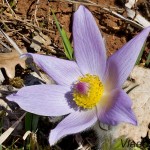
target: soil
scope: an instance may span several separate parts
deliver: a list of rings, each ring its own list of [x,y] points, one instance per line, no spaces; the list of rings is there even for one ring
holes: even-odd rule
[[[129,26],[128,24],[118,18],[115,17],[111,14],[107,13],[101,9],[96,7],[88,7],[93,13],[97,22],[98,25],[106,41],[106,46],[108,51],[108,55],[109,55],[113,53],[120,48],[136,34],[139,30]],[[63,49],[62,40],[53,20],[52,14],[50,8],[52,8],[55,13],[57,18],[59,21],[61,25],[65,30],[70,38],[71,40],[72,26],[73,14],[74,10],[74,6],[73,5],[66,2],[55,2],[51,1],[49,2],[46,0],[41,1],[38,6],[37,17],[41,26],[50,30],[54,31],[54,33],[46,33],[56,45],[57,45],[62,49]],[[23,20],[26,19],[33,20],[34,22],[34,13],[35,9],[36,1],[32,1],[28,0],[24,1],[19,0],[16,6],[17,10],[17,11]],[[109,7],[113,7],[116,9],[115,10],[119,9],[123,9],[125,8],[120,6],[123,6],[124,2],[119,2],[116,0],[108,0],[110,1],[102,0],[95,0],[92,2],[95,2],[104,6]],[[139,6],[142,2],[142,0],[139,2]],[[124,0],[119,0],[122,1]]]
[[[40,1],[38,5],[36,5],[36,0],[25,0],[27,1],[18,0],[14,7],[14,10],[17,15],[18,16],[23,20],[34,22],[36,25],[34,15],[36,6],[37,6],[37,12],[36,17],[38,21],[39,27],[47,29],[51,31],[51,32],[43,32],[50,37],[50,38],[59,48],[63,49],[62,41],[59,33],[54,22],[52,14],[51,9],[55,12],[57,18],[60,23],[60,25],[64,28],[71,41],[72,27],[72,23],[73,17],[74,7],[75,6],[70,3],[64,2],[59,2],[44,0]],[[95,17],[97,23],[99,27],[106,42],[106,46],[108,51],[108,55],[109,55],[113,53],[120,48],[136,34],[139,30],[133,27],[129,27],[130,25],[123,21],[119,18],[115,17],[111,14],[106,12],[100,8],[96,7],[90,7],[92,6],[88,7],[93,13]],[[119,0],[121,1],[113,0],[108,0],[110,1],[102,0],[94,0],[92,1],[103,6],[112,8],[117,11],[117,10],[121,10],[123,15],[124,11],[124,6],[125,0]],[[17,22],[16,25],[16,29],[21,28],[19,32],[25,34],[24,32],[27,32],[27,37],[30,37],[32,32],[34,32],[32,29],[30,32],[23,28],[28,28],[26,27],[19,27],[21,26],[26,26],[21,23],[22,22]],[[13,34],[13,38],[18,37],[15,38],[18,38],[22,40],[22,37],[19,38],[14,32]],[[139,5],[143,2],[140,0]],[[25,48],[27,46],[26,42],[25,44]]]
[[[1,18],[0,25],[3,30],[8,33],[10,37],[14,39],[14,40],[20,48],[25,48],[28,52],[32,52],[46,54],[55,55],[58,57],[64,57],[63,47],[62,40],[59,33],[54,21],[51,9],[55,12],[57,18],[60,24],[65,30],[71,42],[72,42],[72,29],[73,13],[76,9],[77,5],[67,2],[49,0],[40,0],[38,5],[36,0],[8,0],[14,12],[15,13],[11,12],[4,0],[0,0],[0,6]],[[136,28],[128,23],[118,18],[98,7],[94,6],[87,6],[94,16],[100,30],[105,40],[108,57],[120,48],[128,41],[140,31],[140,29]],[[94,0],[92,1],[103,6],[111,9],[119,13],[124,16],[126,16],[124,4],[125,4],[126,0]],[[51,49],[46,49],[46,47],[42,47],[40,51],[35,51],[30,45],[34,36],[40,32],[49,37],[51,41]],[[144,4],[149,0],[139,0],[136,7],[141,10],[142,15],[146,16],[146,19],[150,20],[150,16],[147,12]],[[71,140],[72,145],[75,149],[79,145],[74,141],[75,137],[73,136],[69,136],[57,145],[62,148],[62,147],[66,150],[71,148],[66,148],[64,142]],[[48,147],[48,142],[46,140],[51,126],[55,126],[50,122],[50,126],[44,125],[49,129],[43,130],[39,138],[44,137],[45,135],[45,140],[40,139],[41,145],[47,145]],[[141,63],[144,63],[149,53],[150,43],[148,43],[145,49],[144,54],[141,60]],[[87,137],[86,133],[81,136],[85,139],[85,145],[90,143],[86,140],[88,136],[93,136],[93,133],[90,133]],[[23,70],[17,74],[17,67],[16,72],[17,76],[24,76],[31,71],[26,71],[25,75]],[[10,84],[7,78],[3,84]],[[41,129],[43,125],[39,124]],[[55,146],[55,150],[59,147]],[[37,10],[36,16],[34,15]],[[15,14],[15,17],[12,15]],[[6,145],[10,142],[6,143]]]

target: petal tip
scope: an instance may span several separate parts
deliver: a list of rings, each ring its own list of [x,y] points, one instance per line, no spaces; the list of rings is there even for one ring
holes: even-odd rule
[[[12,94],[7,96],[6,95],[6,99],[10,101],[16,101],[14,99],[15,93]]]
[[[80,5],[78,9],[78,10],[80,9],[84,10],[82,9],[85,9],[85,6],[81,5]]]
[[[138,126],[138,123],[136,119],[132,120],[131,124],[136,125],[134,126]]]
[[[49,135],[49,142],[50,146],[56,145],[54,144],[58,141],[55,140],[54,133],[54,129],[52,130],[51,131]]]
[[[150,26],[149,26],[144,29],[148,32],[150,32]]]
[[[83,14],[85,13],[83,12],[87,10],[87,9],[84,5],[80,5],[75,13],[76,15],[76,13]]]

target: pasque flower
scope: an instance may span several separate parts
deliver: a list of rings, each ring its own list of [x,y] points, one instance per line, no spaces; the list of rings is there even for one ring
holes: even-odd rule
[[[132,39],[114,54],[107,59],[106,55],[106,51],[103,39],[92,15],[84,6],[80,6],[74,15],[73,28],[73,37],[75,61],[71,61],[57,58],[55,57],[29,53],[27,55],[31,56],[36,64],[55,80],[56,85],[37,85],[24,87],[15,94],[13,94],[7,97],[8,100],[16,102],[21,108],[29,112],[45,116],[59,116],[68,114],[50,133],[49,139],[50,145],[54,144],[61,138],[67,135],[80,132],[90,127],[96,123],[96,121],[111,125],[116,125],[121,122],[127,122],[137,126],[137,121],[135,116],[131,109],[132,103],[127,94],[122,90],[122,86],[134,66],[141,49],[150,31],[150,27],[146,28],[139,34]]]

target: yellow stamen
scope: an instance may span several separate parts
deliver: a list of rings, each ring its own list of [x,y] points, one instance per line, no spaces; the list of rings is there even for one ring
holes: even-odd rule
[[[73,92],[73,99],[78,106],[85,109],[90,109],[94,107],[98,103],[101,98],[104,91],[104,87],[98,76],[94,75],[87,74],[84,76],[79,78],[77,82],[74,87]],[[86,84],[85,86],[89,85],[88,86],[88,89],[84,90],[87,92],[81,92],[79,91],[81,90],[76,88],[79,83],[83,83],[83,87],[85,83]],[[85,87],[81,88],[81,89],[85,89],[83,88]]]

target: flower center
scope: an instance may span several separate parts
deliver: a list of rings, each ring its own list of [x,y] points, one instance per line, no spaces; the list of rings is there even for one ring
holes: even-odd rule
[[[94,75],[87,74],[84,76],[79,78],[77,82],[78,83],[75,83],[73,90],[73,99],[78,106],[83,108],[86,109],[90,109],[94,107],[98,102],[102,96],[102,95],[104,91],[104,87],[98,76]]]

